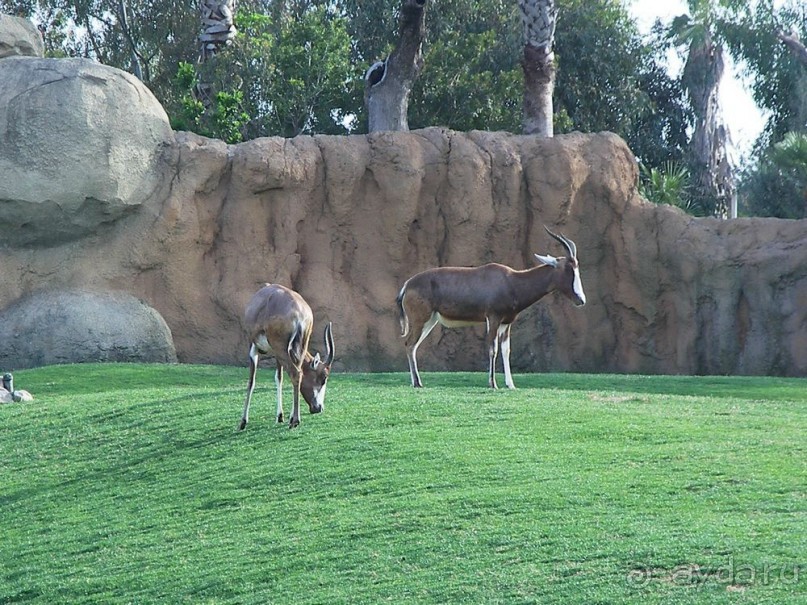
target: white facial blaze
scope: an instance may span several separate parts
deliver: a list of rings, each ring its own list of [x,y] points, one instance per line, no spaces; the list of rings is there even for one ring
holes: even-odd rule
[[[579,269],[577,266],[574,270],[573,290],[576,296],[578,297],[582,304],[586,304],[586,298],[585,294],[583,290]]]
[[[324,406],[326,390],[327,383],[322,385],[322,387],[314,390],[314,396],[318,407],[322,410],[324,410]]]

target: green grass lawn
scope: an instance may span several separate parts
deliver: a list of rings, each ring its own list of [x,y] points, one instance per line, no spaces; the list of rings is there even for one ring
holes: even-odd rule
[[[32,392],[37,401],[0,406],[0,603],[318,603],[534,603],[549,604],[696,603],[803,604],[807,594],[805,504],[805,428],[807,379],[536,374],[515,376],[517,391],[488,391],[484,373],[423,374],[425,389],[412,390],[407,374],[336,374],[330,379],[325,413],[311,417],[303,403],[302,425],[293,431],[274,423],[275,393],[271,369],[260,369],[248,429],[237,433],[247,378],[247,368],[176,365],[109,365],[53,366],[15,373],[15,384]],[[290,413],[291,391],[286,392],[286,416]]]

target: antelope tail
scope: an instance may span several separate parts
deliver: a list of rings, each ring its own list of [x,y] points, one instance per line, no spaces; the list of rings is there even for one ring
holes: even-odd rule
[[[399,313],[399,320],[401,331],[401,336],[403,337],[407,336],[409,329],[409,323],[408,318],[405,311],[403,307],[403,301],[406,291],[406,284],[404,284],[396,299],[397,304]]]

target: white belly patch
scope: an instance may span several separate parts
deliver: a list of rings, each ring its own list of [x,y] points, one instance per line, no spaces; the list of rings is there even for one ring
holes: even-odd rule
[[[471,321],[463,320],[456,320],[448,319],[443,316],[439,313],[437,313],[437,318],[439,323],[444,326],[448,328],[452,328],[465,327],[477,325],[484,322]]]

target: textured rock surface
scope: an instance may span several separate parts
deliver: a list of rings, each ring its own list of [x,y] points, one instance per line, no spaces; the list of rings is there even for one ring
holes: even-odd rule
[[[174,179],[158,208],[132,216],[116,233],[38,251],[7,249],[0,253],[0,276],[8,287],[0,293],[0,310],[35,288],[84,287],[127,291],[156,307],[171,328],[180,361],[244,364],[247,347],[241,321],[244,304],[265,280],[287,284],[303,292],[315,311],[319,336],[325,321],[334,321],[338,368],[356,370],[406,370],[393,299],[410,274],[434,265],[467,265],[496,260],[520,269],[531,265],[533,252],[563,254],[543,230],[544,223],[577,241],[588,305],[579,309],[553,294],[523,314],[513,329],[513,367],[523,371],[555,370],[684,373],[807,374],[807,223],[772,219],[696,220],[673,208],[649,204],[637,196],[635,159],[620,138],[610,134],[562,136],[549,140],[507,134],[431,130],[346,137],[265,138],[234,146],[181,132],[165,157]],[[482,329],[437,330],[421,346],[421,371],[444,369],[485,370]]]
[[[0,59],[0,222],[3,226],[2,244],[50,246],[98,232],[102,226],[108,226],[150,199],[164,181],[162,153],[174,140],[164,109],[141,82],[127,73],[83,59],[41,59],[26,57]]]
[[[43,292],[22,299],[0,314],[0,368],[13,369],[65,363],[96,362],[176,362],[176,355],[170,330],[159,313],[139,300],[125,293],[110,292],[98,293],[67,290]]]
[[[638,196],[636,161],[622,140],[611,134],[574,134],[548,139],[489,132],[460,133],[439,129],[345,137],[264,138],[233,146],[190,134],[170,132],[163,110],[138,81],[122,73],[83,62],[11,58],[0,60],[0,289],[1,364],[14,368],[73,360],[58,343],[77,344],[97,327],[75,304],[72,336],[22,318],[20,308],[45,309],[48,301],[35,294],[44,291],[126,292],[151,306],[169,325],[180,361],[245,364],[248,347],[241,320],[245,304],[262,282],[278,282],[301,291],[313,308],[316,320],[314,346],[320,347],[324,322],[333,320],[338,370],[407,370],[395,307],[395,296],[407,277],[430,266],[502,262],[521,269],[532,265],[533,253],[560,255],[563,250],[543,231],[544,224],[577,241],[588,305],[579,309],[553,294],[522,314],[513,329],[513,368],[522,371],[561,371],[807,375],[807,222],[772,219],[697,220],[671,207],[651,205]],[[421,371],[487,368],[481,328],[449,330],[436,329],[420,349]],[[122,337],[87,346],[88,358],[114,352]],[[115,308],[107,325],[121,322],[125,335],[134,333],[125,315]],[[44,95],[36,82],[49,82],[55,93]],[[55,120],[61,125],[59,135],[49,125]]]
[[[12,56],[44,57],[44,45],[40,33],[30,20],[7,15],[0,13],[0,59]]]

